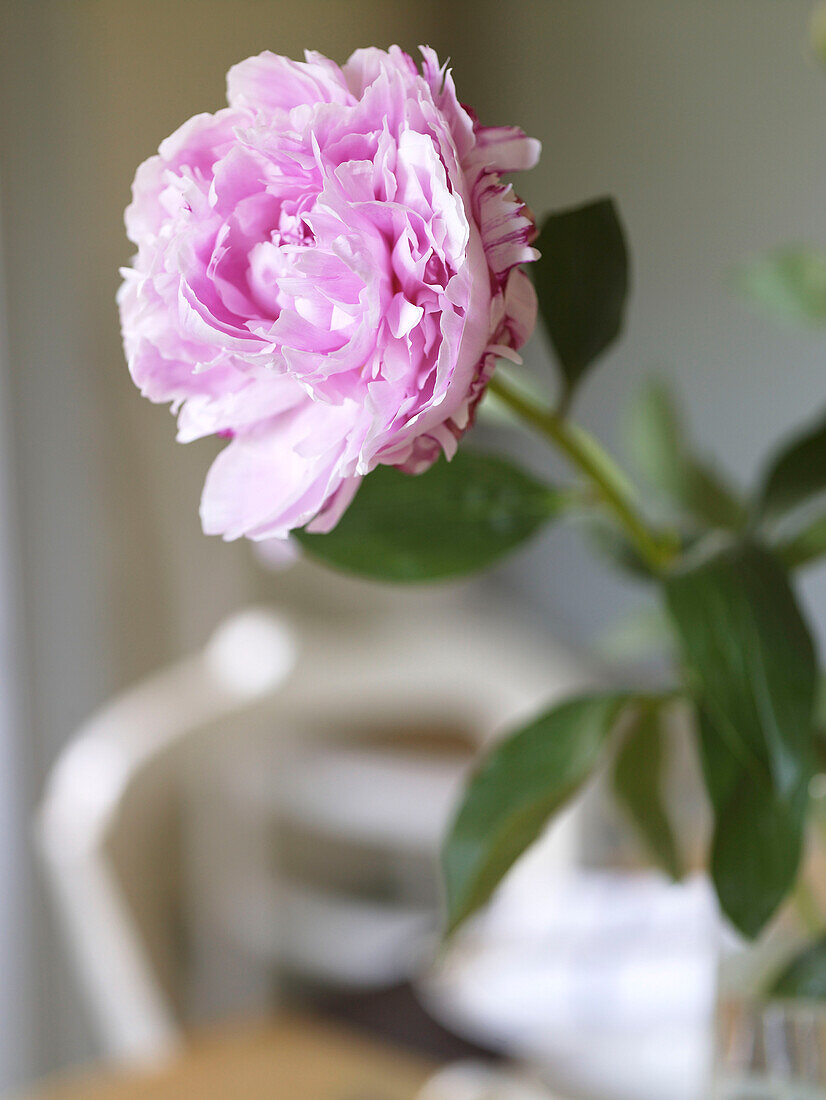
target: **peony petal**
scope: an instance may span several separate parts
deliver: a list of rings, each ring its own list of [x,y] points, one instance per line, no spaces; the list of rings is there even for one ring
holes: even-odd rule
[[[517,349],[523,347],[535,329],[538,309],[536,292],[533,283],[523,270],[515,269],[510,272],[505,290],[505,324],[510,334],[510,346]]]
[[[307,524],[306,529],[312,533],[327,533],[333,530],[352,501],[362,481],[362,477],[354,477],[344,481],[311,522]]]
[[[397,339],[407,335],[418,323],[424,312],[423,307],[412,304],[403,294],[399,293],[394,296],[386,315],[388,324],[393,335]]]
[[[189,442],[211,434],[231,432],[233,436],[248,429],[261,421],[306,404],[307,396],[305,390],[291,377],[271,371],[260,371],[246,376],[235,390],[219,394],[207,393],[190,396],[183,405],[178,420],[178,442]]]
[[[483,239],[488,263],[495,275],[501,279],[516,265],[529,262],[538,258],[539,253],[529,244],[535,238],[535,224],[527,209],[514,194],[511,186],[501,184],[496,175],[482,174],[474,194],[480,231]]]
[[[286,57],[266,51],[232,66],[227,74],[227,98],[231,107],[249,109],[255,111],[286,111],[310,103],[351,103],[352,98],[336,67],[309,62],[296,62]]]
[[[510,172],[531,169],[537,164],[541,153],[541,144],[538,140],[527,137],[523,131],[516,127],[478,127],[476,131],[477,144],[486,165],[500,172]]]

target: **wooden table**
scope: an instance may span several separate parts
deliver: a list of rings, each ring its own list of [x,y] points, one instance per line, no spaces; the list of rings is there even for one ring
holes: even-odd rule
[[[265,1025],[204,1033],[188,1042],[180,1057],[167,1067],[153,1073],[98,1072],[75,1074],[48,1082],[28,1094],[25,1100],[412,1100],[435,1066],[427,1061],[339,1028],[308,1019],[293,1017]]]

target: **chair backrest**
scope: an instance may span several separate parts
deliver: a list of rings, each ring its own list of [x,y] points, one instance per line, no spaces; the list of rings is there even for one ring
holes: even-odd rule
[[[114,1058],[132,1060],[160,1057],[179,1041],[182,1019],[253,1008],[266,1003],[279,966],[313,980],[352,988],[377,986],[408,975],[420,957],[436,919],[435,854],[473,748],[585,679],[583,669],[564,652],[497,612],[409,598],[333,630],[326,622],[293,629],[265,611],[247,612],[222,626],[205,650],[126,693],[83,728],[56,765],[39,814],[40,844],[105,1053]],[[571,862],[576,844],[571,829],[561,829],[552,841],[558,862]],[[363,883],[372,875],[391,887],[372,896]],[[182,973],[182,929],[186,940],[187,973]]]
[[[483,603],[431,592],[398,594],[349,616],[302,620],[297,668],[271,705],[256,713],[257,730],[215,740],[186,773],[187,930],[197,989],[188,1011],[197,1016],[236,1013],[263,1001],[262,975],[268,975],[267,996],[272,1004],[275,976],[307,992],[372,991],[412,977],[431,953],[440,916],[437,850],[476,748],[586,678],[580,663],[488,597]],[[549,840],[556,862],[570,863],[575,851],[575,828],[562,827]]]
[[[74,961],[104,1050],[112,1058],[133,1061],[161,1058],[179,1039],[175,928],[170,916],[179,882],[174,841],[176,766],[182,750],[195,734],[246,710],[277,690],[294,666],[295,652],[291,631],[279,617],[259,609],[242,612],[223,624],[203,651],[159,673],[109,704],[80,730],[57,761],[46,786],[36,824],[38,845],[56,898]]]

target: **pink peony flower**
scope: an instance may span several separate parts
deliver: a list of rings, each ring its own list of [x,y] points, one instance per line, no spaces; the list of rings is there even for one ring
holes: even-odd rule
[[[498,173],[529,168],[537,161],[540,145],[517,129],[483,127],[456,99],[453,81],[432,50],[424,48],[421,74],[408,54],[393,48],[357,50],[342,68],[318,53],[308,53],[303,64],[268,52],[239,63],[228,72],[228,108],[189,119],[137,171],[125,226],[138,251],[118,294],[129,371],[145,397],[173,405],[183,442],[215,433],[231,440],[208,472],[201,505],[203,528],[228,539],[286,537],[294,527],[329,530],[347,508],[363,476],[382,463],[419,474],[443,452],[451,458],[500,355],[513,359],[533,329],[537,305],[530,282],[517,265],[535,259],[533,218]]]

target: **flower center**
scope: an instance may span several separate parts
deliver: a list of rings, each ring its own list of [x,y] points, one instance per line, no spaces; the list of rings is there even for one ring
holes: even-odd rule
[[[278,225],[270,234],[271,243],[275,245],[290,245],[308,246],[314,244],[314,236],[303,216],[303,210],[289,210],[283,205],[279,214]]]

